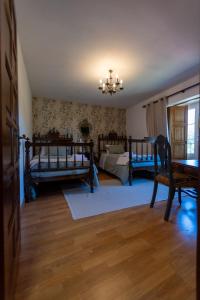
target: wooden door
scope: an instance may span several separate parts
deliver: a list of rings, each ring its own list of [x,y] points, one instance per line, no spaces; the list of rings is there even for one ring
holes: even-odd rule
[[[175,106],[170,108],[170,127],[169,125],[170,133],[170,140],[172,151],[172,157],[175,159],[186,159],[187,157],[187,106]]]
[[[13,292],[16,270],[18,252],[19,248],[20,234],[20,212],[19,189],[19,176],[18,153],[18,99],[17,76],[17,51],[16,28],[16,23],[13,0],[0,0],[0,277],[0,299],[7,300],[13,299]]]

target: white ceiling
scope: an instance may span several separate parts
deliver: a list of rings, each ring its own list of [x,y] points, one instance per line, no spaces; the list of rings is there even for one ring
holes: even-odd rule
[[[194,0],[99,0],[16,0],[16,8],[19,34],[32,90],[34,96],[46,97],[102,105],[126,107],[145,99],[168,87],[197,73],[200,67],[200,0]],[[124,81],[125,90],[114,96],[102,95],[97,88],[99,79],[105,76],[109,68],[113,68]]]

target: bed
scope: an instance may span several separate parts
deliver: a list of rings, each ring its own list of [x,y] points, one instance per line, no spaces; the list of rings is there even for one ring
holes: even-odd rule
[[[129,182],[129,185],[133,185],[132,184],[133,173],[137,171],[152,172],[154,169],[154,165],[153,144],[156,139],[152,137],[141,139],[132,139],[130,136],[128,140],[126,136],[118,136],[117,133],[111,133],[107,135],[99,135],[98,140],[98,150],[99,164],[99,168],[108,172],[114,175],[119,178],[123,185]]]
[[[31,141],[25,136],[25,144],[25,196],[26,202],[32,201],[32,192],[34,186],[42,182],[49,182],[61,180],[75,179],[76,178],[83,179],[87,181],[90,187],[90,192],[94,192],[94,180],[96,175],[96,171],[93,162],[93,141],[87,142],[73,142],[73,137],[68,135],[60,135],[59,132],[54,129],[49,131],[47,135],[42,135],[38,134],[33,136],[33,140]]]

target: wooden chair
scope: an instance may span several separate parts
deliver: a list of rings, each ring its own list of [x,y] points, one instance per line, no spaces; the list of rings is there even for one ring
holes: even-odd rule
[[[153,208],[155,201],[158,187],[158,183],[164,184],[169,187],[168,199],[164,218],[165,222],[169,220],[170,213],[174,197],[176,191],[178,191],[178,199],[181,206],[181,193],[182,189],[187,188],[196,188],[198,184],[197,179],[189,175],[179,171],[173,170],[171,158],[171,147],[166,137],[159,135],[156,140],[154,146],[154,162],[155,170],[154,185],[152,198],[151,202],[150,207]]]

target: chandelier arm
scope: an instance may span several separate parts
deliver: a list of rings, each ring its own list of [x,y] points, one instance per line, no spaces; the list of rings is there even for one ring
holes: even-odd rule
[[[112,75],[113,71],[113,70],[110,69],[108,75],[106,79],[106,81],[100,80],[99,90],[101,90],[103,94],[108,94],[108,92],[111,96],[116,93],[119,92],[124,89],[123,85],[123,81],[118,79],[120,78],[116,74],[116,79],[114,79]]]

